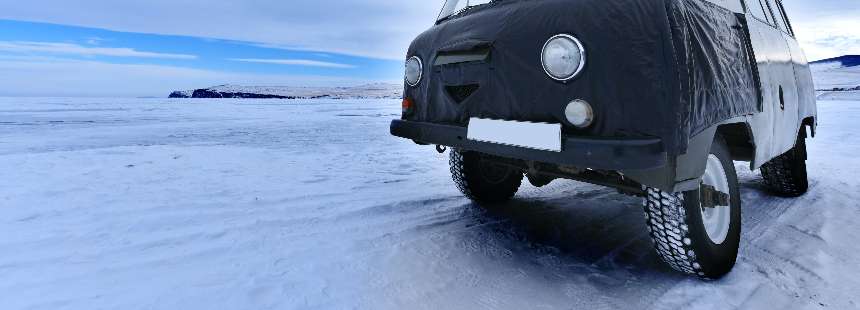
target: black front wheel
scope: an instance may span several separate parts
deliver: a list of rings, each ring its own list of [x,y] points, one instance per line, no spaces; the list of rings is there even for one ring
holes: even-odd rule
[[[515,195],[521,185],[524,175],[521,170],[499,164],[489,155],[476,152],[461,151],[452,149],[450,153],[450,168],[453,179],[460,191],[467,197],[478,202],[487,202],[492,203],[508,201]]]
[[[648,187],[645,208],[648,227],[656,249],[661,259],[677,271],[707,279],[717,279],[730,272],[735,265],[741,237],[741,203],[736,171],[725,141],[718,135],[708,156],[706,170],[699,189],[681,193],[670,193]]]

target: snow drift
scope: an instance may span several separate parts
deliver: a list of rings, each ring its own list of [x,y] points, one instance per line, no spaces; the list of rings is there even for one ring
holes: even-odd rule
[[[852,55],[848,55],[839,57],[817,61],[810,63],[810,67],[813,73],[817,94],[818,100],[860,100],[860,56]]]

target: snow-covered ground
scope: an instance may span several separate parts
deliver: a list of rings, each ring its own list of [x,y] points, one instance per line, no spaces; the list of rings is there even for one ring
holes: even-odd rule
[[[738,162],[744,206],[743,248],[737,269],[722,281],[704,282],[676,274],[659,262],[647,236],[640,201],[608,189],[570,181],[557,181],[545,188],[525,187],[512,203],[494,207],[478,207],[461,197],[449,179],[446,156],[388,135],[389,120],[400,114],[398,100],[346,101],[35,99],[0,99],[0,309],[650,309],[855,309],[860,307],[860,179],[860,138],[860,102],[821,101],[819,136],[810,143],[811,192],[799,199],[776,198],[766,194],[759,176]]]
[[[815,83],[816,89],[823,90],[828,90],[836,88],[852,88],[860,86],[860,66],[854,66],[848,67],[844,66],[839,62],[830,62],[810,65],[815,77]]]
[[[841,100],[843,101],[847,100],[856,101],[860,101],[860,90],[854,91],[817,91],[817,98],[819,101],[824,100]]]
[[[818,100],[860,100],[860,66],[856,66],[859,56],[843,56],[841,59],[848,61],[847,63],[839,60],[824,61],[813,63],[810,66],[814,77]]]

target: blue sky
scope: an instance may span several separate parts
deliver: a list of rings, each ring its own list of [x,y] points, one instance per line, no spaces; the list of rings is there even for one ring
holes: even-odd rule
[[[0,20],[0,37],[0,52],[4,55],[35,55],[120,64],[144,64],[220,70],[261,74],[278,74],[286,72],[293,72],[303,75],[315,75],[337,77],[347,77],[365,80],[399,80],[401,61],[347,55],[316,51],[305,51],[271,47],[258,43],[168,35],[132,33],[62,25],[5,20]],[[134,51],[121,51],[116,49],[129,49]]]
[[[201,76],[186,83],[179,83],[156,89],[135,89],[135,85],[129,85],[127,93],[116,86],[111,90],[90,90],[73,87],[71,91],[45,89],[38,87],[31,91],[24,87],[17,91],[8,87],[0,87],[0,95],[23,96],[55,95],[64,96],[80,96],[105,94],[111,96],[158,96],[173,89],[203,87],[226,83],[243,84],[309,85],[352,84],[370,82],[399,82],[402,74],[402,61],[396,60],[318,51],[283,48],[259,43],[185,36],[133,33],[83,27],[20,21],[0,20],[0,48],[0,64],[4,61],[56,63],[70,65],[78,64],[85,71],[96,63],[102,66],[121,68],[132,65],[137,67],[126,68],[130,71],[136,68],[169,68],[180,71],[199,72]],[[113,78],[126,79],[128,83],[137,83],[132,76]],[[206,71],[212,72],[210,79],[204,77]]]
[[[0,0],[0,92],[0,96],[163,96],[172,90],[203,87],[221,84],[266,85],[351,85],[370,82],[401,82],[403,54],[412,38],[432,24],[443,1],[327,0],[304,2],[276,0],[251,0],[245,1],[211,0],[204,2],[189,0],[110,1],[102,0]],[[800,41],[811,60],[849,54],[860,54],[860,1],[830,0],[785,0]]]

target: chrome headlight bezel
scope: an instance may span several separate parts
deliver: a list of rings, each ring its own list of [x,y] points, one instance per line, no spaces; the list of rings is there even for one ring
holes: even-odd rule
[[[566,82],[575,78],[584,70],[586,63],[586,51],[580,40],[573,36],[568,34],[558,34],[548,39],[545,43],[541,51],[541,64],[546,74],[551,78],[558,81]],[[558,76],[550,72],[550,71],[547,67],[546,52],[549,45],[556,40],[568,40],[574,44],[579,54],[579,63],[573,72],[570,73],[563,76]]]
[[[411,56],[405,63],[405,70],[404,79],[407,85],[414,87],[418,85],[421,81],[423,77],[423,63],[419,56]],[[410,78],[410,62],[417,64],[417,77],[416,75],[413,83]]]

